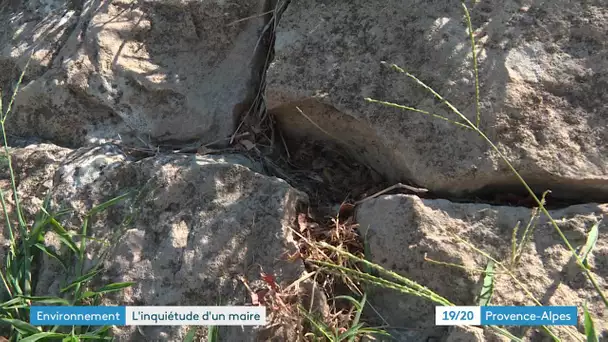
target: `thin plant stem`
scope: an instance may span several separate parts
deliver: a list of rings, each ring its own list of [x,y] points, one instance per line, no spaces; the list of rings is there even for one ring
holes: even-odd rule
[[[469,11],[464,1],[462,1],[462,6],[465,13],[467,26],[468,26],[469,38],[471,42],[471,48],[473,60],[474,67],[475,85],[475,98],[478,99],[480,98],[479,83],[478,71],[476,46],[473,28],[472,27],[472,23]],[[476,113],[476,127],[479,128],[480,124],[480,101],[475,101]]]
[[[520,280],[502,263],[490,255],[459,236],[455,234],[451,234],[455,239],[464,244],[476,252],[482,255],[488,259],[492,261],[506,272],[515,282],[526,295],[538,306],[542,306],[542,303],[535,298],[534,296]],[[546,326],[542,326],[543,330],[545,330],[554,340],[559,341],[559,338]],[[571,331],[566,328],[566,332],[575,339],[579,339]]]
[[[473,130],[487,142],[495,153],[500,157],[534,200],[540,209],[546,216],[555,230],[558,234],[566,246],[574,256],[577,264],[581,269],[589,280],[594,288],[600,296],[605,305],[608,307],[608,299],[602,290],[598,282],[588,269],[583,265],[582,261],[572,246],[546,208],[542,202],[504,154],[500,150],[491,140],[490,138],[477,127],[464,115],[448,101],[430,87],[413,75],[401,68],[393,64],[391,67],[396,70],[405,74],[417,83],[426,89],[443,103],[445,104],[456,114]]]

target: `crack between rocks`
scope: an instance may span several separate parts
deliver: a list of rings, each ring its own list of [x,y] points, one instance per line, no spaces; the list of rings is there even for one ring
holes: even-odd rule
[[[415,193],[418,197],[432,199],[443,199],[458,203],[470,203],[487,204],[499,206],[514,206],[532,208],[537,206],[535,201],[529,195],[520,183],[499,183],[489,184],[478,190],[456,196],[446,192],[436,192],[430,191],[423,193]],[[600,202],[608,202],[608,198],[601,196],[590,196],[590,191],[586,191],[575,184],[567,185],[564,181],[552,182],[541,181],[524,177],[540,199],[543,191],[553,188],[561,189],[547,196],[547,202],[545,206],[549,209],[559,209],[574,205],[587,203],[595,201]],[[266,73],[275,56],[274,47],[276,36],[276,29],[282,15],[287,8],[291,1],[273,0],[267,0],[264,11],[265,13],[277,7],[278,12],[266,18],[265,25],[269,27],[268,32],[264,31],[264,35],[268,35],[268,45],[263,48],[263,54],[268,57],[262,67],[260,84],[257,90],[258,94],[264,94],[266,90]],[[329,141],[339,147],[344,144],[333,136]],[[576,193],[579,195],[567,197],[561,197],[555,193],[568,194]],[[363,161],[370,170],[378,171],[377,167]],[[294,138],[287,133],[282,132],[288,140]],[[412,184],[406,179],[401,179],[402,184]],[[383,184],[388,186],[387,177],[383,177]],[[264,105],[262,109],[266,111],[264,98]],[[296,188],[300,188],[296,185],[292,184]],[[393,191],[386,194],[396,193]]]

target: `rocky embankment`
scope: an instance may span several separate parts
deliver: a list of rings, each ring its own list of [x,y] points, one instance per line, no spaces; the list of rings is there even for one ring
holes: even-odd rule
[[[434,2],[409,0],[329,2],[317,0],[201,1],[0,0],[0,88],[6,105],[21,73],[26,71],[6,125],[18,184],[26,215],[35,215],[48,192],[52,210],[72,209],[62,220],[68,227],[78,227],[84,214],[96,205],[129,191],[134,195],[96,216],[89,229],[94,242],[87,258],[104,263],[99,283],[133,281],[135,286],[103,299],[107,305],[251,305],[251,294],[267,286],[259,273],[272,274],[284,289],[306,273],[306,262],[293,256],[299,251],[298,214],[313,212],[321,202],[331,208],[347,198],[352,204],[386,184],[405,183],[429,190],[415,194],[386,193],[357,204],[353,215],[361,237],[365,237],[368,259],[408,277],[460,305],[475,305],[488,259],[462,242],[461,238],[508,264],[511,260],[513,228],[520,222],[522,232],[531,215],[530,202],[500,200],[525,197],[527,193],[500,156],[506,157],[537,194],[550,189],[550,213],[575,249],[585,244],[592,226],[608,213],[608,46],[608,8],[604,1],[480,1],[469,6],[478,59],[480,102],[479,127],[494,144],[496,150],[475,131],[431,116],[370,102],[366,98],[397,103],[462,122],[448,107],[407,76],[379,62],[393,63],[414,74],[476,123],[475,74],[465,16],[460,1]],[[544,305],[588,305],[599,332],[608,339],[608,314],[597,293],[581,273],[555,229],[541,215],[518,263],[511,265],[514,276],[497,275],[492,305],[534,305],[519,283]],[[502,339],[489,330],[435,328],[433,303],[385,289],[368,288],[373,311],[365,312],[366,322],[389,325],[391,334],[399,341],[490,341]],[[299,323],[254,330],[222,328],[222,340],[296,340],[304,326]],[[182,341],[187,327],[115,327],[114,332],[120,341]],[[608,288],[608,225],[599,223],[599,238],[587,262],[602,289]],[[55,293],[68,277],[55,260],[48,257],[35,274],[38,295]],[[310,142],[343,153],[348,167],[334,168],[337,159],[308,149]],[[583,336],[582,320],[579,327],[555,332],[566,342]],[[547,338],[539,331],[514,329],[510,332],[539,341]],[[298,283],[302,298],[311,295],[312,278]],[[0,237],[0,261],[3,265],[8,239],[6,230]],[[0,186],[9,191],[7,167],[3,163]],[[62,252],[56,237],[50,232],[44,242]],[[328,314],[328,303],[320,303],[317,311]],[[338,184],[342,192],[328,191]]]

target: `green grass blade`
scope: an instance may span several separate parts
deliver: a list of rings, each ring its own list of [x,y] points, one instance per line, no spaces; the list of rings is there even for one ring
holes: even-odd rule
[[[455,121],[443,116],[419,109],[412,107],[385,101],[382,101],[370,98],[365,98],[366,101],[372,103],[376,103],[395,108],[400,109],[407,110],[427,115],[439,119],[446,121],[450,123],[466,129],[470,129],[472,128],[460,122]]]
[[[469,11],[466,5],[463,0],[461,3],[464,11],[471,44],[471,49],[473,62],[473,66],[475,81],[475,97],[476,119],[476,127],[479,128],[480,124],[480,92],[478,71],[477,52],[474,34],[472,23]]]
[[[11,247],[11,251],[13,255],[15,254],[14,247],[16,243],[15,240],[15,234],[13,230],[13,228],[11,224],[7,206],[6,203],[4,191],[0,188],[0,201],[2,205],[2,208],[4,213],[5,223],[8,229],[10,245]]]
[[[512,231],[511,242],[511,264],[514,268],[516,264],[515,259],[516,261],[517,251],[517,234],[521,223],[519,220]]]
[[[0,279],[1,279],[6,292],[9,295],[7,296],[13,297],[13,295],[11,289],[7,280],[3,272],[0,272]],[[0,292],[1,295],[3,293],[1,292]]]
[[[29,304],[25,303],[22,304],[10,306],[5,307],[7,308],[2,308],[2,309],[7,311],[14,310],[28,309],[30,306]],[[7,318],[13,318],[11,317],[13,316],[9,317]]]
[[[361,310],[362,308],[361,304],[357,300],[350,296],[342,295],[340,296],[336,296],[335,295],[334,300],[341,299],[343,299],[348,301],[354,305],[356,307],[357,311]]]
[[[29,295],[33,294],[32,287],[32,272],[31,274],[32,266],[32,259],[27,248],[24,248],[27,252],[23,259],[22,268],[24,292],[23,294],[25,295]]]
[[[82,301],[82,300],[97,296],[99,293],[92,291],[86,291],[80,295],[77,299],[77,301]]]
[[[56,338],[61,338],[66,336],[67,335],[61,333],[47,332],[41,332],[33,335],[31,335],[25,338],[20,340],[20,342],[34,342],[45,339]]]
[[[107,293],[116,292],[128,287],[129,287],[135,284],[134,282],[124,282],[120,283],[115,283],[108,285],[105,286],[97,290],[93,291],[87,291],[82,294],[79,298],[80,300],[92,297],[100,294]]]
[[[46,246],[40,243],[37,244],[33,246],[39,249],[47,255],[52,258],[59,262],[63,269],[63,270],[67,272],[67,267],[61,258],[58,254],[51,250]]]
[[[370,247],[368,238],[366,232],[366,236],[362,237],[364,250],[364,256],[366,260],[372,255],[371,252],[371,247]],[[373,275],[377,276],[378,275],[372,268],[365,264],[363,264],[362,267],[364,272]]]
[[[20,232],[24,239],[27,235],[27,229],[21,208],[20,198],[19,197],[16,184],[16,179],[12,163],[12,159],[8,147],[8,141],[6,131],[5,123],[8,116],[11,112],[13,104],[22,82],[31,59],[31,55],[30,55],[19,77],[5,113],[2,110],[2,104],[0,100],[0,123],[5,152],[7,157],[9,171],[10,173],[11,187],[13,191],[13,195],[15,202],[15,207],[19,223]],[[2,97],[2,93],[0,91],[0,98]],[[26,258],[28,257],[26,253]]]
[[[208,338],[207,341],[210,342],[218,342],[219,340],[220,335],[219,334],[219,327],[217,326],[210,326],[208,327],[207,338]],[[196,327],[192,327],[194,328],[192,329],[196,334]]]
[[[118,196],[98,205],[92,209],[91,209],[87,215],[89,217],[90,217],[102,211],[103,211],[109,207],[114,205],[118,203],[131,195],[133,193],[130,191],[126,193]]]
[[[364,293],[361,301],[357,307],[358,308],[357,312],[353,321],[353,324],[358,324],[360,320],[362,313],[366,303],[367,298],[367,294],[365,293]]]
[[[30,55],[21,73],[17,82],[14,90],[8,105],[6,111],[0,120],[2,124],[3,128],[6,120],[9,114],[11,113],[13,104],[20,87],[22,83],[27,69],[31,60],[31,55]],[[0,104],[0,112],[2,111],[2,107]],[[35,50],[32,50],[32,55],[34,51]],[[0,94],[0,99],[1,97],[1,92]],[[6,138],[4,141],[6,142]]]
[[[113,338],[108,336],[109,337],[104,337],[91,333],[86,333],[88,334],[83,334],[77,335],[75,338],[77,339],[74,341],[85,340],[105,340],[109,341],[113,340]]]
[[[15,297],[7,301],[0,304],[0,308],[4,309],[10,306],[12,306],[16,304],[22,304],[24,303],[22,299],[22,297],[18,296]]]
[[[19,230],[22,237],[27,237],[27,226],[24,218],[20,201],[20,197],[18,191],[16,183],[16,179],[13,167],[12,160],[7,144],[5,143],[5,152],[7,156],[11,185],[12,193],[14,200],[14,205],[18,220],[19,226]],[[3,141],[7,142],[6,131],[5,132],[4,122],[2,122],[2,127]]]
[[[494,289],[494,278],[495,274],[494,267],[494,261],[489,260],[486,268],[484,273],[484,277],[483,284],[479,298],[478,306],[489,306],[493,295]]]
[[[599,236],[599,226],[602,220],[600,220],[593,225],[590,231],[585,244],[581,250],[580,257],[584,266],[588,269],[590,268],[588,261],[588,257],[591,252],[595,246],[598,240]]]
[[[441,102],[447,106],[451,111],[459,116],[466,123],[462,123],[450,120],[444,117],[437,117],[439,118],[456,124],[459,126],[464,127],[478,131],[477,127],[453,105],[446,99],[425,83],[412,74],[400,67],[395,64],[390,64],[389,66],[396,71],[404,74],[433,95]],[[383,61],[382,60],[381,64],[387,65],[389,64]],[[402,108],[408,110],[408,108]]]
[[[370,262],[343,250],[339,249],[324,242],[320,242],[318,245],[336,252],[351,259],[368,266],[378,271],[383,274],[400,282],[417,293],[424,294],[429,298],[434,298],[431,300],[437,301],[445,305],[452,305],[447,299],[442,297],[425,287],[411,280],[396,273],[386,269],[379,265]],[[336,265],[329,264],[330,266],[335,268]]]
[[[343,333],[339,335],[338,341],[342,341],[348,338],[348,341],[354,341],[355,338],[359,335],[360,331],[363,327],[363,326],[362,322],[361,324],[352,325],[350,328]]]
[[[18,319],[12,319],[0,318],[0,323],[4,323],[9,325],[13,327],[22,334],[26,335],[35,334],[39,333],[40,331],[38,328],[28,323]]]
[[[19,298],[23,298],[27,300],[31,300],[32,302],[40,304],[55,305],[62,305],[66,306],[71,304],[66,300],[62,298],[51,296],[22,296]]]
[[[18,265],[14,264],[10,265],[11,272],[6,273],[8,283],[12,290],[14,296],[15,295],[24,295],[23,291],[21,287],[20,282],[19,280],[22,279],[21,270]]]
[[[193,326],[189,328],[188,332],[185,337],[183,342],[193,342],[197,332],[198,328],[199,327]],[[211,331],[213,328],[214,330],[218,327],[214,326],[209,326],[208,329],[208,335],[207,341],[210,342],[217,342],[217,339],[213,340],[213,334]]]
[[[58,235],[58,237],[62,243],[71,249],[76,255],[80,255],[79,248],[73,240],[65,228],[53,217],[50,218],[50,223],[52,227],[54,232]]]
[[[384,330],[377,328],[363,328],[358,332],[363,335],[381,335],[389,337],[391,336],[389,333]]]
[[[425,290],[417,289],[401,284],[378,277],[352,269],[345,267],[317,260],[310,260],[314,263],[328,268],[330,272],[336,273],[340,275],[345,274],[367,283],[384,288],[395,290],[402,293],[419,297],[437,303],[441,305],[452,306],[454,305],[446,299],[427,289]]]
[[[63,342],[79,342],[78,338],[75,336],[71,335],[67,335],[62,341]]]
[[[333,341],[334,339],[328,330],[324,323],[318,321],[311,315],[300,305],[297,307],[299,308],[301,313],[314,327],[328,339],[328,341]]]
[[[355,300],[351,296],[352,301],[356,308],[356,313],[354,318],[351,324],[351,328],[348,330],[354,330],[354,334],[350,335],[347,331],[346,335],[350,336],[349,342],[354,342],[357,336],[360,335],[360,332],[364,325],[359,323],[361,318],[362,313],[366,303],[367,298],[367,294],[364,293],[360,303]],[[344,296],[347,297],[349,296]]]
[[[113,283],[105,286],[96,291],[99,293],[104,293],[117,291],[124,288],[129,287],[135,284],[135,282],[121,282],[117,283]]]
[[[64,293],[71,289],[84,283],[90,280],[98,274],[102,270],[99,268],[97,268],[79,277],[68,285],[60,290],[61,293]]]
[[[584,313],[584,323],[583,321],[585,333],[587,340],[587,342],[599,342],[599,339],[597,334],[595,330],[594,323],[590,314],[587,308],[587,304],[585,303],[583,307]]]
[[[84,272],[85,251],[86,247],[87,236],[88,224],[89,216],[85,216],[81,227],[81,238],[79,251],[78,258],[78,264],[77,269],[80,275]]]
[[[103,326],[85,335],[91,335],[100,336],[108,332],[112,327],[110,326]]]
[[[36,219],[30,231],[30,235],[28,237],[27,246],[31,247],[36,244],[44,242],[44,228],[50,223],[50,219],[46,218],[40,220]]]
[[[48,192],[43,202],[42,207],[37,213],[33,224],[30,230],[29,242],[28,245],[31,246],[37,243],[42,243],[44,240],[44,228],[48,226],[50,222],[50,216],[47,211],[49,207],[51,197],[49,192]]]

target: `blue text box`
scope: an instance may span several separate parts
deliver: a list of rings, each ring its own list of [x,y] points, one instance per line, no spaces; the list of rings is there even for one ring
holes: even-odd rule
[[[30,324],[37,326],[53,325],[66,326],[92,326],[113,325],[124,326],[126,322],[126,307],[116,306],[115,307],[109,306],[32,306],[30,309]]]
[[[529,326],[554,325],[577,325],[578,321],[578,312],[576,306],[481,306],[481,325]]]

